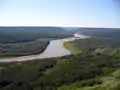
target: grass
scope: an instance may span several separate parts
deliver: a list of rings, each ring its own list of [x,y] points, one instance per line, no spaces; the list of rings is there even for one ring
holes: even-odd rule
[[[119,69],[117,70],[116,70],[109,75],[100,79],[103,80],[103,83],[100,85],[107,88],[106,90],[120,90],[120,77],[119,79],[120,75],[120,69]]]
[[[59,87],[58,90],[120,90],[120,77],[119,79],[120,75],[120,69],[116,70],[110,74],[104,77],[98,77],[102,82],[102,83],[98,85],[94,85],[88,86],[89,85],[83,86],[80,85],[81,81],[79,82],[75,82],[69,85],[64,85]],[[95,78],[91,79],[91,80],[95,80],[93,79]],[[86,81],[83,82],[88,83]],[[88,81],[90,80],[89,78]]]
[[[74,47],[71,43],[67,42],[63,42],[63,46],[67,49],[73,54],[76,55],[77,54],[79,54],[83,51],[79,49]]]
[[[73,53],[78,55],[71,55],[63,57],[42,60],[28,61],[16,63],[0,63],[0,90],[120,90],[120,53],[119,48],[112,47],[107,47],[106,44],[102,43],[99,44],[97,40],[90,41],[88,39],[84,40],[79,40],[72,42],[65,42],[63,43],[64,47],[66,46],[74,51],[75,52]],[[101,47],[103,45],[106,49],[103,53],[99,54],[94,54],[94,49]],[[87,49],[91,52],[84,52],[84,49]],[[77,52],[75,51],[79,51],[80,54],[75,53]],[[93,48],[92,50],[90,49]]]
[[[63,86],[58,88],[58,90],[107,90],[106,87],[100,86],[101,85],[96,85],[94,86],[89,86],[81,87],[69,86]]]

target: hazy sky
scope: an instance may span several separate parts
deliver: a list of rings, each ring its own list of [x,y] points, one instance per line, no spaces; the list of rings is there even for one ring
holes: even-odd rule
[[[37,26],[72,26],[99,27],[113,27],[117,28],[118,26],[120,29],[120,14],[119,9],[120,9],[118,4],[119,0],[116,2],[114,2],[118,0],[0,0],[0,26],[30,26],[28,25]]]

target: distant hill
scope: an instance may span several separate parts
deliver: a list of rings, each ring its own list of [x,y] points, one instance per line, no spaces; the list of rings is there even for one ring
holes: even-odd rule
[[[71,33],[82,32],[84,34],[89,35],[93,37],[97,37],[108,38],[119,40],[120,40],[119,38],[120,36],[120,28],[92,28],[78,27],[65,27],[64,29],[71,32]]]
[[[1,43],[10,42],[21,42],[34,40],[40,38],[59,38],[70,37],[72,34],[71,33],[67,31],[62,28],[58,27],[0,27],[0,41]]]
[[[78,28],[75,32],[81,31],[82,32],[87,35],[92,35],[90,36],[97,37],[108,38],[113,39],[120,40],[119,36],[120,38],[120,29],[112,28]]]
[[[75,27],[52,27],[48,26],[50,27],[0,27],[0,43],[17,42],[23,42],[35,40],[39,38],[62,38],[69,37],[73,36],[73,34],[80,31],[81,32],[87,35],[89,35],[93,37],[97,37],[108,38],[113,39],[120,40],[119,38],[120,34],[120,29],[110,28],[91,28]]]

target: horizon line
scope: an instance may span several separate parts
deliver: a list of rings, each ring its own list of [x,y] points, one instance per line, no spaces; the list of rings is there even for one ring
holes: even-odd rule
[[[26,25],[19,25],[21,26],[17,25],[12,25],[8,26],[10,25],[6,26],[8,25],[4,26],[5,25],[1,26],[0,24],[0,28],[3,27],[56,27],[69,28],[104,28],[108,29],[106,28],[111,29],[120,29],[119,27],[91,27],[85,26],[87,27],[83,26],[50,26],[48,25],[46,26],[42,25],[44,26],[34,25],[30,25],[32,26]]]

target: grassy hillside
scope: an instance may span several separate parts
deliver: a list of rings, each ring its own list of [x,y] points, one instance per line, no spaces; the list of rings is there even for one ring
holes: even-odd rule
[[[92,52],[103,51],[107,53],[109,53],[106,51],[110,50],[113,51],[111,50],[115,51],[116,49],[119,50],[120,46],[119,47],[120,43],[120,42],[116,40],[108,39],[104,38],[100,38],[96,37],[97,38],[92,38],[82,39],[78,39],[74,41],[68,42],[64,42],[64,46],[68,49],[74,54],[78,54],[82,52],[87,52],[88,53]]]
[[[73,55],[57,58],[48,59],[40,60],[27,61],[10,63],[0,63],[0,90],[120,90],[120,42],[117,35],[115,34],[110,34],[106,33],[105,37],[100,35],[99,37],[99,34],[96,38],[92,38],[77,40],[70,42],[66,42],[65,41],[64,46],[71,51],[72,51]],[[9,39],[3,40],[1,39],[0,49],[4,51],[4,53],[8,56],[5,52],[10,52],[10,55],[15,54],[19,55],[24,54],[25,50],[27,53],[25,54],[35,53],[45,48],[43,46],[48,45],[46,44],[52,37],[52,39],[57,38],[61,38],[69,36],[70,34],[62,32],[55,31],[52,29],[54,33],[50,32],[46,35],[46,29],[39,33],[39,30],[33,31],[34,27],[30,30],[23,32],[25,28],[16,28],[21,30],[16,31],[15,27],[10,29],[14,29],[14,34],[10,31],[9,33],[5,31],[1,33],[7,33],[5,34],[0,34],[4,36],[5,35],[9,36]],[[38,37],[42,37],[41,38],[35,41],[26,42],[26,40],[33,39],[37,39]],[[19,41],[19,39],[23,42],[16,43],[14,43]],[[110,39],[110,35],[115,38]],[[9,40],[13,43],[8,44]],[[15,38],[10,39],[11,37],[12,36]],[[22,35],[23,33],[23,37],[22,39]],[[45,32],[45,34],[42,33]],[[65,34],[60,34],[63,33]]]
[[[113,88],[118,88],[120,84],[119,83],[117,80],[116,78],[114,82],[114,77],[110,75],[115,72],[115,77],[117,78],[119,78],[120,76],[118,71],[118,73],[116,72],[120,67],[120,60],[115,58],[109,58],[114,56],[104,55],[99,55],[85,54],[81,54],[83,55],[79,55],[61,58],[53,59],[40,60],[36,61],[22,62],[17,63],[1,64],[0,66],[1,70],[0,77],[0,85],[1,90],[10,90],[8,89],[17,90],[42,90],[66,90],[76,90],[74,89],[83,90],[97,90],[97,88],[99,88],[98,90],[118,90],[120,89],[115,89]],[[112,84],[110,83],[107,85],[106,84],[109,80],[109,77],[113,77],[113,78],[110,79],[113,83],[118,83],[119,84],[112,87],[107,87],[109,86]],[[106,88],[110,88],[111,89],[106,89]]]
[[[49,59],[32,61],[21,62],[11,63],[1,63],[0,66],[0,90],[49,90],[119,90],[120,86],[119,78],[120,76],[120,71],[119,73],[120,65],[120,44],[115,42],[114,41],[109,43],[109,48],[108,46],[106,42],[106,41],[99,39],[95,38],[97,39],[92,39],[80,40],[72,42],[72,44],[77,46],[78,50],[79,50],[83,49],[82,53],[74,55],[58,58]],[[95,53],[94,49],[101,47],[106,49],[101,53]],[[117,47],[114,46],[118,45],[117,46]]]
[[[75,54],[79,54],[83,51],[79,49],[69,42],[63,42],[63,46],[71,52],[71,53],[75,55]]]

